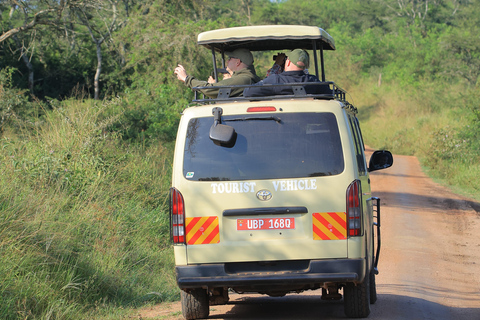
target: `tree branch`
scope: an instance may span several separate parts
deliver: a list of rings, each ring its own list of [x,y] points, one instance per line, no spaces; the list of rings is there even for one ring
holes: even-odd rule
[[[47,20],[45,21],[41,19],[43,15],[45,15],[52,12],[55,12],[55,9],[46,9],[48,10],[44,10],[40,11],[34,15],[33,20],[28,23],[24,24],[23,26],[11,29],[3,33],[0,37],[0,43],[6,40],[16,34],[33,28],[37,25],[47,25],[51,24],[51,22]]]

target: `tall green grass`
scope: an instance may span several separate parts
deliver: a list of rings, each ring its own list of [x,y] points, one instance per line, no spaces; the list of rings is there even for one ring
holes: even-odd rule
[[[397,154],[417,156],[428,173],[442,183],[452,188],[457,192],[480,201],[480,182],[478,178],[480,171],[480,112],[478,108],[480,104],[480,94],[478,88],[469,88],[463,85],[451,85],[443,83],[425,81],[416,86],[403,87],[392,83],[379,85],[376,78],[350,86],[349,91],[350,97],[358,108],[363,133],[367,144],[378,149],[382,148],[387,149]]]
[[[115,317],[122,309],[143,304],[149,301],[170,301],[178,298],[173,270],[173,256],[169,242],[168,217],[166,200],[169,186],[172,148],[158,143],[143,145],[126,144],[121,138],[106,129],[121,116],[111,116],[119,101],[101,104],[79,99],[60,103],[42,119],[36,119],[36,130],[16,134],[0,140],[0,283],[0,319],[97,319],[109,315]]]

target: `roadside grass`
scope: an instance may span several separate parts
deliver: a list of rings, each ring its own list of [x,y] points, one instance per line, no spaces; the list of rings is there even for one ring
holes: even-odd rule
[[[42,119],[36,119],[37,130],[25,131],[0,140],[0,257],[0,319],[111,319],[130,313],[129,309],[149,303],[178,300],[173,268],[173,254],[169,241],[167,197],[169,188],[172,146],[152,142],[149,146],[128,144],[107,129],[120,115],[111,116],[116,101],[103,104],[91,101],[73,100],[59,104]]]
[[[386,149],[396,154],[417,156],[429,175],[456,192],[480,201],[480,182],[478,178],[480,170],[480,117],[475,108],[480,104],[480,96],[475,88],[466,91],[461,85],[448,87],[442,84],[434,83],[422,83],[414,91],[402,89],[394,84],[385,84],[379,87],[374,79],[369,82],[363,82],[349,89],[354,104],[359,110],[359,116],[366,144],[377,149]]]

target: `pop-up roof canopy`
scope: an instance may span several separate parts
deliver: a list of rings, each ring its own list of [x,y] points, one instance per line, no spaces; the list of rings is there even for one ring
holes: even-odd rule
[[[332,82],[326,82],[323,51],[328,50],[335,50],[335,43],[333,38],[324,30],[316,26],[290,25],[262,25],[260,26],[248,26],[219,29],[203,32],[198,35],[197,43],[211,50],[215,78],[218,82],[218,74],[216,54],[220,52],[222,61],[222,68],[225,68],[225,52],[233,51],[239,48],[245,48],[251,51],[278,51],[291,50],[299,48],[313,51],[313,55],[315,73],[321,80],[323,84],[328,86],[328,93],[307,96],[321,99],[326,98],[330,99],[333,97],[346,102],[345,97],[345,92],[339,88]],[[230,89],[235,86],[220,87],[219,95],[216,101],[229,100]],[[302,90],[296,90],[292,87],[300,87],[303,85],[296,83],[290,83],[295,95],[287,97],[305,96],[298,93]],[[195,98],[195,102],[203,102],[212,101],[209,99],[199,99]],[[193,88],[196,89],[204,89],[204,87]],[[267,100],[273,97],[266,97]],[[318,69],[320,64],[321,70]],[[225,92],[221,93],[224,88]],[[242,99],[238,97],[234,99]]]
[[[198,44],[217,51],[221,52],[222,50],[229,51],[239,48],[246,48],[253,51],[279,50],[301,48],[309,50],[335,50],[335,44],[333,38],[324,30],[315,26],[289,25],[264,25],[260,26],[251,26],[220,29],[200,33],[198,36]]]

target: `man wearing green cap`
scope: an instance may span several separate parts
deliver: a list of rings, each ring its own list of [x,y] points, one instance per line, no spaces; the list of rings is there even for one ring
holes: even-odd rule
[[[237,49],[231,52],[224,52],[229,58],[226,67],[227,71],[231,74],[230,78],[222,80],[216,83],[210,83],[207,81],[196,80],[193,76],[187,75],[185,68],[181,64],[176,67],[174,72],[179,80],[185,83],[185,85],[191,88],[196,87],[210,87],[200,91],[210,98],[216,98],[220,89],[214,87],[220,86],[241,85],[250,85],[258,82],[260,79],[256,74],[253,64],[254,61],[253,56],[248,49],[240,48],[242,49]],[[230,97],[242,96],[243,88],[232,88],[230,95]]]
[[[280,95],[294,95],[292,86],[261,86],[264,84],[278,84],[304,82],[320,82],[316,76],[307,74],[305,72],[309,65],[309,55],[304,49],[293,49],[288,55],[285,62],[285,71],[279,74],[274,74],[257,83],[254,87],[246,88],[243,94],[246,97],[254,97]],[[305,90],[307,94],[322,93],[320,87],[321,86],[304,86]]]

